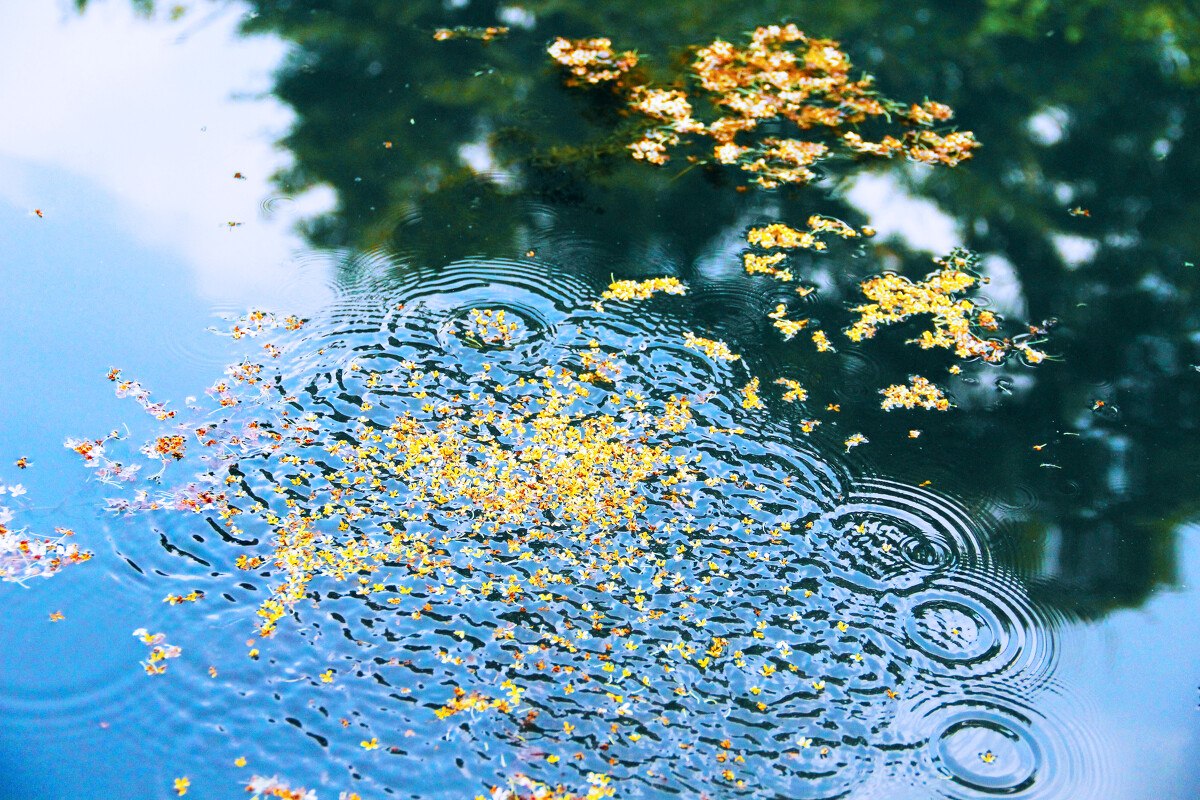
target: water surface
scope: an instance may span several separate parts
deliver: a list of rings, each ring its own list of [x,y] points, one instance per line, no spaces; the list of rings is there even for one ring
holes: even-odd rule
[[[1188,625],[1196,614],[1195,48],[1183,23],[1118,42],[1093,34],[1122,19],[1075,20],[1069,8],[1037,18],[926,7],[863,12],[814,7],[804,30],[837,38],[888,93],[943,100],[985,145],[955,170],[831,165],[815,184],[791,191],[736,191],[735,181],[700,169],[656,170],[625,157],[617,111],[603,98],[562,87],[543,50],[554,36],[605,35],[640,50],[656,76],[680,59],[680,48],[785,19],[766,3],[739,13],[700,4],[686,23],[620,4],[413,4],[396,20],[366,2],[344,7],[198,4],[171,22],[167,8],[143,20],[121,3],[9,11],[2,29],[12,122],[0,133],[4,371],[0,482],[29,492],[5,499],[13,526],[47,536],[60,526],[95,556],[51,578],[5,584],[0,795],[5,797],[174,797],[173,780],[187,776],[189,797],[241,797],[253,774],[364,797],[484,795],[518,775],[586,792],[589,772],[609,776],[617,796],[980,797],[1192,797],[1200,780],[1192,758],[1200,660]],[[628,426],[601,438],[657,462],[650,481],[637,472],[580,467],[643,500],[635,526],[601,525],[581,542],[566,536],[572,520],[456,516],[430,485],[441,465],[399,470],[391,452],[367,453],[348,469],[343,448],[386,434],[398,414],[428,431],[493,412],[521,416],[552,390],[580,390],[563,430]],[[841,336],[861,280],[888,269],[919,279],[933,256],[970,246],[992,282],[981,293],[1014,324],[1055,319],[1041,366],[955,362],[902,344],[920,325],[855,344]],[[374,476],[382,495],[315,526],[343,549],[362,532],[381,559],[343,576],[315,575],[266,639],[258,610],[287,572],[271,566],[272,528],[281,517],[335,500],[342,476]],[[791,263],[814,293],[798,300],[791,288],[741,269],[748,227],[777,222],[800,226],[814,212],[877,229],[869,242],[832,242],[829,250]],[[142,488],[154,499],[199,480],[242,510],[233,526],[208,506],[202,512],[105,510]],[[919,372],[946,389],[952,411],[882,411],[877,390]],[[537,446],[492,422],[451,434],[465,467]],[[105,443],[106,457],[142,467],[139,483],[105,485],[64,439],[121,435]],[[411,536],[428,535],[435,571],[414,571],[410,553],[387,550],[384,525],[425,502],[431,519],[407,521]],[[614,278],[679,277],[687,295],[594,304]],[[828,330],[837,353],[820,353],[806,337],[785,341],[766,316],[781,301]],[[162,473],[139,446],[187,422],[188,456]],[[432,32],[453,25],[508,24],[505,39],[434,42]],[[153,648],[130,634],[160,632],[183,653],[149,676],[140,664]],[[149,416],[105,375],[138,380],[175,418]],[[502,699],[522,687],[513,714],[479,709],[440,715],[457,696]],[[615,380],[556,384],[561,369],[608,357]],[[307,321],[295,331],[285,325],[234,339],[252,308]],[[517,325],[508,337],[472,327],[472,310],[502,311]],[[743,358],[729,363],[686,346],[687,334],[724,341]],[[783,401],[777,377],[799,381],[809,391],[802,404]],[[225,367],[263,364],[262,384],[236,381]],[[682,397],[693,419],[680,430],[660,427]],[[281,450],[246,427],[266,421],[286,436]],[[743,407],[745,385],[756,376],[764,408]],[[526,595],[481,590],[518,578]],[[203,599],[171,605],[163,598],[203,591]]]

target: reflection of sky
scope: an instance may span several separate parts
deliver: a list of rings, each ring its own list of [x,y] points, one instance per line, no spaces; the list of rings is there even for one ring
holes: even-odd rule
[[[271,301],[279,283],[296,284],[288,257],[300,242],[288,231],[302,203],[290,203],[266,219],[259,205],[272,194],[268,174],[287,162],[272,143],[288,128],[291,112],[268,95],[270,73],[284,53],[284,45],[273,37],[237,38],[238,6],[199,4],[175,24],[134,19],[129,1],[93,3],[85,15],[78,18],[64,2],[5,3],[0,15],[0,97],[4,97],[4,122],[0,124],[0,156],[85,177],[101,189],[133,241],[171,253],[188,274],[187,282],[205,299],[240,306]],[[11,162],[0,175],[0,197],[26,212],[38,208],[51,220],[59,216],[67,199],[38,184],[36,168],[14,174]],[[308,206],[330,202],[327,196],[304,198]],[[8,224],[29,222],[9,217]]]
[[[1060,678],[1097,708],[1104,723],[1103,737],[1112,743],[1116,762],[1107,770],[1114,780],[1115,797],[1166,800],[1194,800],[1200,792],[1200,767],[1196,755],[1200,742],[1200,639],[1195,634],[1200,605],[1200,524],[1181,525],[1177,536],[1180,582],[1179,591],[1157,593],[1142,609],[1118,611],[1091,630],[1086,645],[1062,654],[1066,668],[1060,670]],[[1068,636],[1068,646],[1084,644]]]
[[[302,205],[290,202],[268,218],[259,205],[272,194],[268,174],[287,162],[272,144],[289,125],[290,112],[273,99],[232,99],[235,93],[264,92],[284,47],[274,38],[237,39],[237,7],[204,3],[176,24],[135,20],[127,0],[108,0],[78,18],[65,2],[0,3],[0,243],[0,482],[24,484],[30,491],[18,501],[5,500],[17,513],[12,525],[43,535],[62,525],[76,530],[78,544],[97,553],[95,562],[28,586],[0,585],[7,620],[0,627],[0,799],[164,797],[180,759],[154,735],[157,686],[137,666],[145,651],[128,632],[156,620],[162,597],[141,594],[137,574],[114,566],[133,543],[118,523],[97,525],[95,510],[103,493],[61,441],[68,435],[96,437],[128,425],[136,441],[154,422],[129,400],[118,400],[104,374],[116,366],[175,408],[213,382],[232,359],[233,342],[207,332],[217,310],[239,313],[254,305],[304,312],[328,296],[321,275],[303,271],[292,254],[302,243],[289,230]],[[19,455],[34,462],[25,472],[11,466]],[[61,609],[67,621],[51,625],[46,617]],[[221,785],[237,786],[232,774]]]
[[[963,244],[955,219],[937,206],[933,201],[908,194],[894,176],[882,173],[862,172],[850,181],[844,195],[847,201],[866,215],[871,226],[875,228],[881,241],[896,237],[912,250],[929,252],[940,256]]]

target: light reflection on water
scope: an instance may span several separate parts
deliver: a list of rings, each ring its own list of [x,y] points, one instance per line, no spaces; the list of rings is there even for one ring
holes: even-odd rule
[[[231,432],[251,421],[311,415],[321,443],[362,441],[364,428],[383,430],[398,413],[436,424],[435,404],[513,408],[516,382],[555,364],[576,368],[594,340],[622,366],[615,386],[591,386],[580,401],[584,419],[603,414],[610,395],[638,391],[655,414],[673,397],[691,397],[697,424],[662,441],[698,471],[680,486],[648,483],[638,530],[612,529],[575,542],[561,523],[547,520],[545,542],[506,526],[490,534],[436,514],[434,528],[466,547],[437,547],[447,566],[424,578],[393,556],[368,582],[382,587],[357,597],[360,580],[317,578],[272,639],[252,640],[256,608],[281,577],[268,567],[245,573],[233,565],[238,555],[269,555],[269,528],[254,514],[239,515],[235,533],[195,516],[151,511],[122,536],[118,554],[139,571],[137,592],[206,592],[197,605],[164,609],[150,630],[167,629],[185,651],[155,683],[158,728],[171,736],[217,735],[229,761],[237,754],[304,785],[434,797],[480,792],[521,772],[548,783],[583,787],[590,771],[612,775],[622,796],[663,796],[677,791],[803,797],[869,796],[932,788],[951,797],[1017,792],[1027,797],[1056,797],[1065,773],[1103,795],[1097,744],[1081,735],[1079,717],[1048,717],[1042,706],[1067,691],[1054,684],[1055,628],[989,553],[987,524],[932,491],[885,480],[853,480],[838,457],[793,432],[787,407],[768,413],[742,410],[738,390],[749,376],[742,362],[718,363],[682,346],[683,326],[670,315],[670,302],[589,304],[599,294],[585,280],[536,260],[468,260],[436,273],[397,280],[386,254],[327,254],[326,259],[354,259],[357,279],[298,332],[271,338],[284,352],[276,364],[261,357],[261,337],[248,350],[281,378],[243,396],[243,404],[185,424],[226,419]],[[246,491],[267,502],[277,488],[310,510],[325,502],[291,490],[292,478],[314,488],[341,466],[324,452],[286,441],[286,448],[243,447],[234,472]],[[488,579],[529,581],[537,568],[564,581],[512,601],[452,590],[446,577],[474,585],[484,551]],[[515,712],[461,712],[441,721],[435,713],[460,691],[500,698],[505,680],[526,689]],[[512,341],[496,348],[464,335],[469,309],[503,310],[519,323]],[[354,527],[381,547],[381,526],[396,512],[366,508]],[[404,499],[413,487],[376,455],[373,470]],[[283,456],[317,457],[317,478],[305,478]],[[409,388],[407,360],[440,377]],[[190,460],[167,469],[168,489],[199,467]],[[568,638],[591,628],[597,637]]]

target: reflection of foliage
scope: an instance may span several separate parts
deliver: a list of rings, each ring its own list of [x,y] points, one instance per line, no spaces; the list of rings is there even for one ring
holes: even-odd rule
[[[1075,44],[1104,35],[1109,30],[1119,31],[1126,42],[1144,43],[1159,47],[1163,58],[1168,59],[1183,81],[1194,84],[1200,77],[1200,16],[1195,7],[1157,0],[1138,0],[1116,4],[1103,0],[1085,0],[1057,3],[1044,0],[991,0],[980,22],[980,30],[990,35],[1013,34],[1030,38],[1060,31],[1068,43]]]
[[[1160,553],[1170,530],[1150,520],[1196,507],[1190,465],[1197,457],[1188,432],[1200,425],[1200,402],[1188,364],[1198,359],[1187,333],[1200,327],[1195,305],[1197,232],[1200,131],[1200,100],[1192,91],[1200,62],[1200,28],[1189,0],[1140,0],[1117,4],[1100,0],[998,0],[975,5],[939,0],[929,4],[807,4],[800,27],[842,40],[847,56],[876,75],[875,86],[888,97],[939,98],[985,145],[966,169],[893,173],[915,194],[931,198],[956,217],[967,248],[1011,264],[1018,303],[1033,320],[1060,315],[1055,341],[1065,360],[1041,368],[1030,391],[1001,389],[1014,367],[970,369],[946,385],[959,410],[927,425],[921,441],[940,441],[938,459],[897,459],[919,482],[932,473],[972,482],[971,495],[1002,485],[1042,486],[1054,472],[1042,462],[1065,466],[1077,491],[1047,499],[1040,511],[1013,511],[1041,541],[1059,529],[1066,554],[1107,547],[1112,560],[1062,557],[1055,576],[1087,614],[1141,601],[1171,575],[1169,557],[1135,559],[1113,530],[1145,530],[1144,552]],[[718,37],[734,42],[767,20],[787,20],[796,5],[773,0],[733,7],[729,3],[528,0],[520,25],[503,16],[500,2],[473,2],[460,8],[429,0],[399,4],[360,0],[254,0],[246,31],[279,34],[294,47],[275,84],[298,118],[285,143],[296,157],[294,167],[277,178],[290,191],[325,183],[337,190],[339,208],[307,226],[313,244],[387,245],[432,266],[468,255],[521,252],[529,202],[553,210],[553,225],[580,241],[621,242],[616,277],[643,277],[638,254],[659,246],[686,277],[700,256],[719,248],[718,232],[825,211],[861,227],[861,214],[835,200],[814,209],[815,192],[728,192],[721,172],[699,168],[673,175],[632,167],[626,146],[636,128],[619,96],[601,87],[587,93],[565,90],[546,63],[545,48],[555,37],[580,38],[606,34],[639,52],[637,69],[665,91],[685,89],[671,82],[692,57],[673,48]],[[900,243],[883,241],[830,256],[838,269],[797,315],[824,325],[882,264],[917,281],[925,269]],[[752,354],[763,313],[752,298],[733,304],[694,291],[689,309],[748,333],[736,349]],[[913,356],[878,341],[883,384],[944,367],[935,350]],[[1090,437],[1058,458],[1013,445],[1042,443],[1067,425]],[[743,275],[720,284],[777,308],[777,281]],[[438,28],[510,26],[503,41],[434,41]],[[773,337],[769,355],[790,369],[813,370],[812,347],[780,346]],[[856,375],[848,365],[825,392],[831,401],[854,395]],[[1087,414],[1097,394],[1122,408],[1116,420]],[[787,268],[809,282],[811,263],[793,254]],[[879,414],[876,377],[860,393]],[[872,433],[872,450],[887,453],[883,438]],[[1064,257],[1068,244],[1091,257]],[[1112,489],[1109,470],[1126,477]],[[1066,213],[1078,205],[1090,216]]]

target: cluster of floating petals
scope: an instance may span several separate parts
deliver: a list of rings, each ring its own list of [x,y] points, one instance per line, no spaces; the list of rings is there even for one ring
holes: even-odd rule
[[[840,220],[820,215],[812,215],[807,222],[808,230],[797,230],[781,223],[774,223],[763,227],[751,228],[747,233],[747,240],[750,245],[768,249],[780,248],[789,249],[800,247],[816,250],[825,250],[828,246],[817,234],[832,233],[844,239],[854,239],[872,233],[868,230],[860,231]]]
[[[743,254],[743,264],[747,274],[763,274],[784,282],[791,282],[796,278],[790,270],[780,265],[787,261],[788,255],[780,250],[804,248],[816,251],[826,250],[828,246],[820,234],[831,233],[844,239],[854,239],[873,234],[871,229],[860,231],[837,219],[820,215],[812,215],[807,222],[808,230],[799,230],[781,223],[775,223],[760,227],[753,227],[747,233],[747,241],[751,246],[772,252],[761,254],[750,251]],[[775,321],[775,325],[790,339],[807,324],[807,320],[787,321],[784,306],[780,306],[769,316]],[[811,288],[801,287],[797,291],[802,297],[811,292]]]
[[[729,386],[736,357],[724,343],[688,334],[684,344],[707,355],[696,381],[680,394],[655,386],[662,377],[648,358],[677,346],[672,333],[657,343],[598,341],[607,329],[585,304],[558,328],[572,338],[560,364],[528,365],[505,349],[468,349],[415,362],[402,343],[380,357],[339,356],[329,372],[299,392],[270,377],[271,395],[249,382],[229,381],[243,401],[190,426],[196,442],[185,457],[209,461],[209,478],[152,498],[137,492],[126,511],[184,497],[232,537],[249,542],[234,566],[264,571],[273,585],[259,609],[259,635],[267,636],[333,582],[342,598],[363,603],[392,631],[419,639],[439,677],[426,682],[420,708],[430,724],[513,727],[513,741],[539,729],[540,765],[498,792],[501,797],[573,796],[545,779],[560,760],[592,778],[583,797],[607,797],[620,779],[652,769],[667,786],[694,773],[701,761],[719,766],[703,780],[716,791],[761,783],[765,759],[786,759],[789,774],[810,771],[844,747],[855,753],[865,745],[843,743],[861,714],[883,726],[890,710],[884,691],[904,681],[903,666],[827,611],[856,601],[854,593],[825,582],[820,569],[785,570],[795,553],[816,554],[818,518],[805,472],[743,462],[739,442],[762,400],[753,377],[731,409],[702,399],[715,381]],[[783,720],[799,736],[776,740],[756,734],[758,721],[772,726]],[[363,750],[387,752],[383,730],[365,733]],[[173,653],[159,640],[147,668],[157,671]],[[780,381],[790,402],[807,396],[796,381]],[[333,681],[324,659],[311,677],[314,687]],[[437,342],[446,322],[430,322],[427,342]],[[166,602],[190,602],[193,595],[171,595]],[[709,726],[729,729],[709,742]],[[580,364],[605,380],[588,380]]]
[[[646,507],[638,485],[653,477],[667,485],[688,478],[689,468],[661,446],[642,443],[690,425],[689,401],[680,397],[668,401],[656,418],[638,411],[638,399],[631,396],[633,416],[593,415],[579,422],[575,417],[578,401],[590,393],[585,384],[570,372],[545,368],[540,380],[521,380],[513,389],[527,394],[506,413],[496,410],[494,399],[483,412],[470,414],[448,405],[427,404],[442,420],[435,426],[404,413],[383,430],[364,426],[358,433],[373,444],[363,449],[331,443],[324,449],[344,464],[334,475],[373,474],[368,487],[382,485],[382,480],[402,481],[423,500],[434,500],[449,519],[470,519],[473,531],[516,525],[536,535],[550,520],[581,530],[592,526],[605,529],[628,523]],[[304,515],[294,513],[279,521],[275,563],[288,577],[261,609],[261,634],[269,634],[305,591],[315,572],[343,573],[370,567],[370,551],[351,542],[334,557],[323,547],[322,520],[343,516],[338,525],[344,530],[368,512],[351,505],[329,503]],[[386,499],[380,503],[396,519],[381,526],[390,539],[389,559],[425,551],[425,537],[406,532],[410,525],[421,527],[428,514],[390,506]],[[415,372],[413,384],[436,380],[437,376]],[[379,444],[391,458],[379,461]],[[344,498],[349,491],[335,487],[336,496]],[[492,702],[471,698],[459,702]]]
[[[788,319],[786,315],[786,305],[780,303],[774,311],[767,315],[772,321],[773,326],[782,332],[786,340],[789,340],[802,330],[808,325],[809,319],[804,319],[796,320]]]
[[[493,786],[488,796],[477,795],[475,800],[602,800],[615,794],[609,777],[600,773],[589,773],[587,777],[588,788],[585,794],[579,794],[560,786],[552,787],[519,772],[511,778],[507,787]]]
[[[591,383],[599,382],[613,385],[620,377],[623,371],[623,367],[620,359],[600,349],[598,345],[593,345],[590,349],[581,353],[581,358],[584,371],[579,374],[579,379]]]
[[[214,394],[216,410],[153,441],[185,436],[184,460],[204,460],[210,471],[196,481],[155,495],[140,490],[110,506],[123,511],[171,507],[204,513],[245,551],[229,559],[238,570],[258,570],[270,582],[266,600],[258,599],[258,636],[269,637],[308,601],[362,603],[370,627],[379,624],[390,656],[397,636],[434,676],[399,688],[424,690],[413,708],[426,725],[452,726],[488,743],[510,742],[535,763],[492,797],[582,797],[543,779],[570,764],[571,774],[591,774],[587,798],[609,797],[614,783],[642,775],[666,787],[699,777],[714,792],[774,787],[876,754],[877,742],[855,735],[865,725],[886,729],[900,684],[921,679],[908,660],[861,623],[878,612],[874,599],[827,578],[824,550],[843,536],[823,515],[825,477],[792,452],[786,467],[745,458],[766,424],[758,377],[732,381],[739,357],[723,342],[686,333],[682,345],[708,358],[681,358],[675,333],[644,341],[612,332],[637,323],[591,313],[586,302],[552,326],[554,359],[534,362],[504,347],[446,347],[447,331],[469,343],[503,343],[511,322],[501,309],[456,313],[414,305],[379,331],[383,347],[357,338],[354,352],[336,348],[343,330],[293,336],[285,351],[316,351],[300,375],[270,374],[249,359],[232,366]],[[678,280],[613,283],[602,300],[634,300],[684,291]],[[802,233],[857,238],[852,227],[814,216],[805,232],[763,234],[754,246],[769,249]],[[89,464],[107,470],[109,438],[68,442]],[[156,675],[179,650],[143,630],[137,633],[155,648],[143,666]],[[383,727],[363,724],[362,752],[395,752]],[[661,365],[672,351],[697,374],[676,381]],[[331,660],[321,659],[309,678],[316,688],[335,681]],[[804,402],[808,394],[797,380],[779,379],[785,402]],[[306,796],[259,778],[258,796]],[[335,663],[338,682],[374,671]],[[717,386],[741,387],[741,395],[709,402]],[[194,592],[165,598],[172,605],[199,600]],[[857,432],[844,441],[846,452],[868,440]],[[811,434],[819,420],[799,420],[799,430]],[[379,631],[354,638],[363,648]],[[375,665],[401,665],[385,654]],[[813,341],[832,350],[823,331]],[[999,324],[979,313],[976,325]],[[767,765],[786,765],[778,778]]]
[[[711,358],[727,361],[734,361],[739,360],[741,356],[732,352],[725,342],[718,340],[713,340],[697,337],[690,331],[685,333],[684,345],[690,348],[703,352]]]
[[[612,40],[605,38],[570,40],[560,37],[547,49],[550,55],[567,73],[566,83],[570,85],[589,84],[593,85],[617,80],[637,65],[638,57],[635,52],[616,53],[612,48]]]
[[[774,381],[775,384],[783,386],[787,389],[781,398],[787,402],[802,402],[806,400],[808,396],[807,392],[798,381],[786,378],[781,378]]]
[[[776,266],[787,259],[786,253],[775,253],[762,256],[752,253],[745,253],[743,263],[747,274],[762,274],[771,276],[781,281],[789,282],[795,279],[793,273],[787,269],[780,269]]]
[[[182,460],[186,449],[186,440],[182,435],[168,434],[157,438],[143,447],[142,452],[149,458],[164,461],[169,458],[176,460]]]
[[[916,375],[909,377],[910,385],[894,384],[879,390],[885,396],[880,406],[885,410],[892,410],[898,408],[914,409],[921,408],[932,410],[946,411],[952,406],[940,388],[923,377]]]
[[[889,157],[900,153],[916,161],[954,165],[967,158],[978,144],[969,132],[935,133],[930,127],[950,120],[951,108],[932,101],[908,106],[878,95],[869,76],[851,80],[849,59],[834,41],[807,37],[794,25],[757,28],[743,48],[720,39],[698,50],[690,69],[694,80],[692,92],[635,84],[627,87],[629,108],[650,122],[641,139],[630,146],[633,157],[661,165],[670,159],[668,149],[700,139],[708,139],[695,160],[739,167],[765,188],[807,183],[817,176],[811,166],[839,152]],[[569,83],[612,81],[624,75],[637,61],[633,52],[617,57],[608,39],[558,40],[550,48],[551,57],[570,70]],[[866,141],[853,128],[872,118],[889,124],[894,118],[907,127],[876,141]],[[698,118],[694,102],[704,96],[708,101],[703,120]],[[774,135],[783,125],[792,127],[789,136]],[[802,138],[815,129],[824,141]],[[755,135],[768,128],[773,135]]]
[[[521,323],[510,321],[504,310],[494,309],[470,309],[467,319],[463,321],[466,336],[478,343],[491,346],[508,346],[512,344],[514,336],[521,328]]]
[[[817,330],[812,333],[811,337],[814,344],[819,352],[837,352],[836,348],[832,345],[824,331]]]
[[[759,386],[759,380],[756,376],[742,388],[742,407],[748,409],[757,409],[766,407],[758,394]]]
[[[69,437],[64,440],[64,447],[75,451],[83,460],[86,467],[95,468],[108,463],[105,455],[105,443],[110,439],[118,438],[115,432],[104,438],[92,440],[76,437]]]
[[[451,28],[442,28],[435,31],[432,38],[437,41],[444,41],[458,39],[472,39],[486,42],[508,34],[510,29],[502,26],[476,27],[464,26],[458,26]]]
[[[641,281],[625,280],[613,282],[601,295],[601,301],[610,300],[645,300],[660,292],[673,295],[684,295],[687,289],[678,279],[671,277],[664,277],[645,280]]]
[[[277,800],[317,800],[317,796],[314,790],[307,790],[301,787],[293,787],[276,776],[266,777],[255,775],[244,789],[253,796],[249,800],[266,800],[271,797]]]
[[[57,536],[52,538],[30,537],[25,529],[14,530],[8,527],[15,515],[11,507],[0,505],[0,580],[21,583],[28,579],[38,577],[50,577],[58,572],[65,566],[86,561],[92,557],[91,553],[80,550],[78,546],[64,540],[75,535],[70,529],[59,527],[55,529]],[[24,496],[28,491],[20,484],[0,484],[0,496],[8,495],[14,499]]]
[[[116,396],[120,398],[125,397],[131,397],[150,414],[160,420],[165,420],[176,416],[176,411],[167,409],[163,403],[155,403],[150,400],[150,392],[144,389],[138,381],[120,380],[120,369],[112,369],[108,374],[108,379],[116,383]]]
[[[981,282],[973,270],[978,258],[965,250],[956,250],[949,256],[934,260],[940,268],[918,283],[896,274],[885,274],[868,279],[861,284],[862,291],[872,303],[857,306],[854,310],[860,317],[844,333],[855,342],[873,337],[881,326],[902,322],[916,315],[930,315],[934,326],[911,341],[924,349],[943,348],[953,351],[959,358],[976,358],[995,363],[1003,361],[1012,351],[1020,352],[1029,363],[1039,363],[1046,358],[1045,353],[1033,348],[1027,337],[1012,339],[987,338],[976,333],[976,329],[995,330],[999,323],[995,314],[979,307],[970,299],[961,296]]]
[[[179,656],[183,653],[180,647],[167,643],[164,633],[151,634],[144,627],[133,631],[133,635],[152,648],[148,656],[147,660],[140,662],[146,673],[151,676],[165,673],[166,669],[165,661]]]
[[[93,554],[80,550],[76,544],[64,542],[65,538],[74,535],[72,531],[62,528],[56,528],[57,538],[38,538],[28,536],[24,530],[10,530],[6,524],[12,519],[7,508],[0,507],[0,580],[20,583],[33,577],[50,577],[67,565],[81,563],[91,558]]]
[[[213,331],[219,333],[224,333],[236,340],[245,337],[254,337],[266,332],[282,328],[286,330],[298,330],[305,321],[293,314],[282,318],[272,312],[261,310],[252,310],[237,321],[229,332]]]

